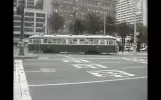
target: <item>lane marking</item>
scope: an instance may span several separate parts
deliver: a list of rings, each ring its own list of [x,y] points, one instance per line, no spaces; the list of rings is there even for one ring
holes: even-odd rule
[[[77,68],[95,68],[93,69],[100,68],[108,68],[108,67],[98,64],[73,64],[71,65]]]
[[[100,77],[132,77],[136,75],[132,74],[122,71],[118,70],[97,70],[95,71],[86,71],[89,73],[95,76]]]
[[[137,68],[148,68],[145,66],[141,67],[125,67],[120,69],[126,69]]]
[[[16,68],[14,69],[18,71],[16,71],[18,74],[17,78],[18,76],[19,78],[20,79],[16,81],[15,79],[14,82],[14,83],[18,85],[19,85],[19,86],[21,90],[21,91],[18,92],[22,95],[18,95],[22,97],[16,97],[21,99],[19,100],[32,100],[31,96],[30,95],[27,81],[23,66],[22,61],[23,60],[15,60],[15,66]],[[17,95],[19,94],[15,93],[17,89],[14,87],[15,89],[14,88],[15,92],[14,90],[14,96],[19,96]],[[14,97],[15,99],[17,98],[15,97]]]
[[[75,59],[75,58],[65,55],[57,54],[59,56],[65,57],[66,58]]]
[[[102,63],[115,63],[113,64],[118,63],[122,63],[120,62],[99,62]]]
[[[128,59],[130,58],[123,58],[121,59],[128,60],[139,63],[147,64],[146,60],[142,59],[134,58]]]
[[[33,72],[34,73],[38,72],[39,73],[51,73],[52,72],[53,73],[55,71],[24,71],[27,73]]]
[[[63,60],[61,61],[68,62],[72,62],[81,63],[85,63],[90,62],[90,61],[79,59],[66,59],[68,60]]]
[[[123,59],[121,58],[76,58],[79,59]]]
[[[146,79],[147,77],[148,76],[144,76],[140,77],[137,77],[129,78],[115,79],[111,80],[107,80],[93,81],[79,82],[69,83],[65,83],[51,84],[46,84],[32,85],[27,85],[30,87],[36,87],[49,86],[60,86],[61,85],[62,86],[67,85],[71,85],[84,84],[94,83],[98,83],[111,82],[119,81],[128,80],[141,79]]]
[[[64,60],[62,59],[24,59],[27,60]]]

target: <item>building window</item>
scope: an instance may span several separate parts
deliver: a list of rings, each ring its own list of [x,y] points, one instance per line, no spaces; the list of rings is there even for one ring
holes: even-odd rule
[[[14,31],[20,31],[22,29],[19,27],[14,27]]]
[[[14,22],[14,26],[21,26],[21,22]]]
[[[34,16],[34,13],[32,12],[25,12],[25,16]]]
[[[29,5],[27,5],[27,8],[32,8],[32,9],[36,7]]]
[[[27,2],[27,5],[32,5],[33,7],[34,3],[35,2]]]
[[[35,30],[32,28],[24,28],[24,31],[27,32],[33,32]]]
[[[44,28],[36,28],[36,32],[44,32]]]
[[[42,23],[36,23],[36,27],[43,27],[45,25]]]
[[[29,23],[25,22],[25,26],[32,27],[34,26],[34,23]]]
[[[34,19],[35,18],[31,18],[25,17],[25,21],[32,21],[33,23]]]
[[[45,19],[40,18],[36,18],[36,22],[45,22]]]
[[[14,20],[16,20],[21,21],[21,17],[19,16],[14,16]]]
[[[40,13],[36,13],[36,17],[45,17],[45,14]]]

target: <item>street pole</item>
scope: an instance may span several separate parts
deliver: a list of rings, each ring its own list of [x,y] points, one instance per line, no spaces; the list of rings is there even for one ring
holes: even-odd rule
[[[106,15],[104,10],[104,35],[106,35]]]
[[[24,55],[24,44],[23,40],[24,36],[24,5],[25,1],[24,0],[21,6],[21,27],[20,40],[20,45],[21,43],[19,51],[19,55]]]
[[[137,4],[137,0],[135,0],[134,3],[135,10],[134,13],[134,43],[133,50],[134,48],[134,53],[136,53],[136,30],[137,32],[136,25],[137,21],[136,20],[136,14]]]
[[[75,24],[74,26],[75,22],[75,18],[76,10],[75,11],[76,7],[75,4],[75,0],[73,0],[74,7],[73,18],[73,34],[75,34]]]

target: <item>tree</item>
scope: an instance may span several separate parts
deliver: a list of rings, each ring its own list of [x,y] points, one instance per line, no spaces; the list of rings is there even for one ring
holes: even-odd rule
[[[122,39],[122,53],[124,50],[125,40],[126,36],[131,34],[132,32],[132,28],[130,24],[126,22],[123,22],[116,25],[116,27],[117,32],[118,32]]]
[[[77,35],[82,33],[83,31],[84,25],[83,24],[83,20],[79,19],[76,19],[74,25],[74,33],[77,34]],[[73,31],[73,24],[71,23],[69,27],[69,29],[72,33]]]
[[[60,29],[63,29],[63,25],[65,24],[65,19],[64,21],[63,17],[61,17],[58,13],[54,12],[53,12],[51,16],[50,14],[49,24],[51,29],[54,33],[58,33],[56,32]]]
[[[43,7],[43,0],[39,0],[36,2],[35,9],[42,9]]]
[[[145,26],[142,25],[144,24],[138,23],[137,26],[137,32],[141,33],[140,34],[140,42],[143,43],[147,43],[147,27]]]
[[[96,34],[97,31],[98,33],[101,29],[102,22],[100,17],[98,16],[94,13],[88,13],[85,17],[84,21],[83,24],[84,22],[85,31],[86,31],[90,34]]]
[[[117,31],[115,29],[115,18],[111,16],[107,16],[106,19],[106,33],[109,33],[110,36],[113,32]]]

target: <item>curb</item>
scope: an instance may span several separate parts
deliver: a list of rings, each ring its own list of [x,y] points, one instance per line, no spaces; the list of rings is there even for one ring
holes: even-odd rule
[[[37,56],[14,56],[14,59],[37,59],[39,57]]]

